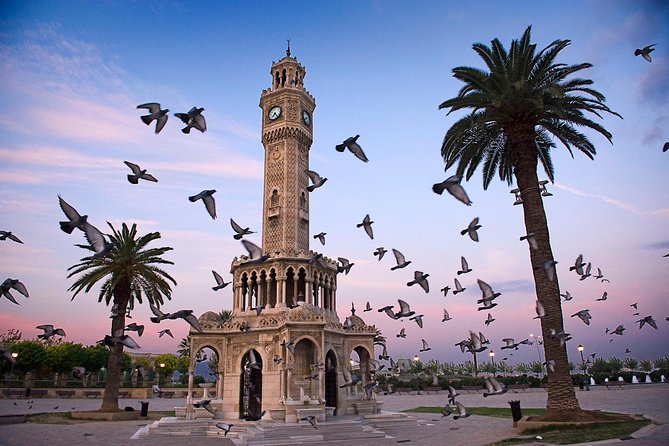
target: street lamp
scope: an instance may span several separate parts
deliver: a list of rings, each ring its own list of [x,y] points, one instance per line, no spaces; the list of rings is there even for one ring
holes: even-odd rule
[[[160,370],[159,377],[159,386],[161,382],[160,383],[163,373],[164,373],[165,363],[160,363],[159,365],[161,372]]]
[[[583,353],[584,349],[584,346],[581,344],[580,343],[577,347],[577,349],[580,353],[582,363],[581,366],[582,373],[586,372],[585,371],[585,362]]]
[[[19,353],[17,352],[12,352],[11,355],[13,359],[11,366],[10,375],[10,380],[14,379],[13,378],[13,370],[16,359],[19,355]]]
[[[494,358],[495,354],[495,352],[491,350],[489,353],[489,354],[491,361],[493,369],[493,376],[495,376],[496,369],[495,364]]]
[[[418,363],[420,360],[419,356],[417,355],[416,354],[413,358],[414,363]]]

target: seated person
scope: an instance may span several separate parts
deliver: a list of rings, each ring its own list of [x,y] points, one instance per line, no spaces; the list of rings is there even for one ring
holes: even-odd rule
[[[162,391],[157,383],[152,386],[152,390],[155,395],[157,393],[159,397],[162,397]]]

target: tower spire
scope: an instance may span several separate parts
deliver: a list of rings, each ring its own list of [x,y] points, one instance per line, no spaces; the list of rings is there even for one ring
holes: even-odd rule
[[[290,57],[289,56],[291,55],[290,46],[290,39],[287,39],[287,45],[286,56]]]

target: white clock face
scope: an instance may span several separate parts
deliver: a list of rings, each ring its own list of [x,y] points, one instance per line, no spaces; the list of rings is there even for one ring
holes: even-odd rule
[[[302,117],[305,124],[309,127],[310,123],[311,118],[309,112],[308,113],[305,109],[302,113]]]
[[[268,114],[268,116],[270,120],[274,120],[278,118],[281,114],[282,109],[278,106],[274,106],[276,107],[271,108]]]

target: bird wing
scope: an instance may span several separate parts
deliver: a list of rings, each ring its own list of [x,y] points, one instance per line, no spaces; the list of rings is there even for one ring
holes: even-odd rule
[[[207,195],[202,198],[205,205],[207,211],[212,218],[212,219],[216,219],[216,215],[215,200],[213,196],[214,195]]]
[[[150,308],[153,314],[159,318],[162,318],[166,316],[166,313],[164,313],[151,303],[149,303]]]
[[[368,159],[365,154],[360,145],[355,141],[351,141],[347,146],[350,151],[359,159],[364,162],[368,162]]]
[[[85,238],[95,251],[96,253],[103,251],[106,246],[106,241],[103,233],[91,224],[85,221],[82,228],[84,232]]]
[[[429,346],[427,342],[423,339],[421,339],[422,343],[423,350],[424,349],[430,348],[429,347]]]
[[[24,284],[17,280],[13,282],[12,282],[10,286],[24,296],[28,298],[29,294]]]
[[[217,284],[219,285],[223,285],[224,282],[223,279],[216,271],[212,270],[212,273],[214,277]]]
[[[240,234],[244,232],[244,229],[240,226],[231,218],[230,219],[230,223],[232,228],[235,232]]]
[[[77,219],[81,218],[80,214],[59,195],[58,197],[59,199],[59,204],[62,210],[68,219],[71,221],[77,220]]]
[[[402,313],[406,313],[410,311],[410,307],[409,304],[401,299],[398,299],[398,302],[400,306],[400,312]]]
[[[315,184],[321,181],[321,177],[317,172],[309,170],[305,170],[306,173],[312,182],[313,183]]]
[[[140,347],[138,343],[128,335],[122,335],[118,341],[118,342],[127,347],[131,349],[139,349]]]
[[[240,241],[244,246],[245,248],[248,252],[251,259],[261,258],[262,254],[262,249],[254,243],[244,239]]]
[[[461,265],[462,271],[467,271],[469,270],[468,263],[464,256],[461,256]]]
[[[463,187],[459,183],[459,176],[457,182],[450,181],[447,178],[446,190],[453,196],[460,201],[468,206],[470,206],[472,203]]]
[[[191,122],[192,126],[196,128],[198,130],[203,133],[207,131],[206,121],[204,117],[204,116],[199,113],[196,113],[192,118]]]
[[[396,261],[398,265],[402,264],[406,262],[405,256],[399,251],[393,248],[392,247],[392,251],[395,257]]]
[[[133,174],[138,175],[142,174],[141,173],[141,170],[139,165],[133,163],[128,161],[124,161],[125,164],[132,170]]]
[[[44,325],[40,325],[36,326],[37,329],[41,329],[42,330],[46,333],[50,333],[53,332],[54,328],[54,326],[50,324],[42,324]]]
[[[155,113],[159,111],[160,111],[160,105],[159,103],[151,102],[153,103],[148,103],[142,104],[137,106],[138,109],[148,109],[151,113]]]
[[[186,322],[187,322],[200,333],[203,331],[201,326],[196,316],[191,313],[181,318],[183,318]]]

